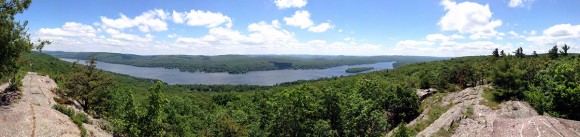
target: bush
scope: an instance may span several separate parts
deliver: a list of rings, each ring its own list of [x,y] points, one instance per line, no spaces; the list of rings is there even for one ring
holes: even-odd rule
[[[73,121],[79,128],[80,131],[81,129],[81,135],[84,137],[87,135],[87,132],[83,125],[83,123],[88,123],[89,121],[89,119],[87,115],[83,113],[76,113],[74,109],[70,108],[67,107],[63,105],[57,104],[58,105],[54,105],[53,108],[54,109],[70,117]]]

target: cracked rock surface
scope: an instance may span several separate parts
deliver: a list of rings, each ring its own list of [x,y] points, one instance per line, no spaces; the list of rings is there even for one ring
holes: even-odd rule
[[[458,137],[468,137],[479,136],[486,137],[521,136],[525,137],[530,136],[559,137],[580,137],[580,121],[569,120],[540,115],[526,102],[520,101],[509,101],[501,103],[500,108],[495,110],[485,105],[479,104],[486,100],[481,96],[485,88],[492,88],[488,86],[479,86],[474,88],[468,88],[462,91],[449,94],[443,100],[443,105],[452,105],[449,109],[424,130],[417,134],[417,136],[438,136],[437,133],[440,130],[452,130],[451,136]],[[469,107],[473,110],[472,115],[467,116],[466,112]]]
[[[56,83],[53,80],[46,76],[40,76],[35,73],[29,72],[22,80],[22,98],[17,102],[7,106],[0,106],[0,137],[41,136],[68,136],[75,137],[80,136],[81,132],[75,123],[67,116],[53,109],[52,106],[57,103],[53,99],[56,95],[51,91],[57,87]],[[85,124],[87,129],[88,135],[91,136],[90,132],[95,133],[93,136],[112,136],[98,128],[92,127],[92,125]]]

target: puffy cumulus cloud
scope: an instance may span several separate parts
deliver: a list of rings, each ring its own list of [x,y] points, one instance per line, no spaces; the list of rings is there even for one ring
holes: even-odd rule
[[[314,24],[312,20],[310,18],[310,14],[308,11],[300,10],[302,11],[297,11],[290,17],[284,17],[284,19],[283,19],[286,23],[286,25],[297,27],[299,27],[302,29],[308,28]]]
[[[111,19],[107,17],[101,16],[102,27],[106,29],[109,28],[122,29],[134,27],[138,27],[138,29],[142,32],[149,32],[150,30],[157,31],[166,31],[167,29],[167,24],[165,21],[168,16],[169,13],[166,12],[160,9],[155,9],[153,10],[147,11],[138,16],[134,18],[130,18],[123,14],[120,14],[120,17],[116,19]]]
[[[492,19],[492,13],[490,10],[489,5],[482,5],[477,3],[469,2],[456,3],[456,2],[448,0],[444,0],[440,3],[443,5],[446,12],[444,16],[439,20],[438,24],[443,31],[457,31],[460,33],[466,33],[471,34],[470,39],[481,39],[494,38],[501,39],[501,34],[494,29],[502,25],[502,21],[498,19]]]
[[[291,7],[300,8],[306,5],[307,4],[307,0],[274,0],[275,5],[280,9],[293,8]]]
[[[529,6],[535,1],[533,0],[510,0],[508,3],[508,7],[514,8],[519,7],[525,7],[526,5]]]
[[[38,35],[42,36],[53,37],[70,37],[75,36],[92,37],[96,37],[97,32],[92,26],[79,23],[75,22],[66,22],[62,27],[58,28],[43,28],[39,29],[38,34]]]
[[[382,45],[349,43],[345,42],[331,42],[323,40],[314,40],[303,42],[298,41],[293,33],[281,28],[279,21],[275,20],[269,22],[257,22],[248,25],[245,33],[226,27],[218,27],[208,28],[208,34],[198,37],[186,37],[175,34],[168,34],[169,40],[156,40],[153,35],[149,34],[143,35],[138,35],[126,33],[122,29],[108,28],[98,31],[93,28],[89,25],[71,22],[57,28],[44,28],[35,32],[32,36],[34,38],[40,38],[54,41],[53,45],[46,47],[46,50],[66,51],[77,52],[110,52],[149,55],[171,54],[208,55],[235,54],[307,54],[330,55],[382,55],[390,53],[388,48]]]
[[[227,28],[218,27],[209,29],[208,34],[198,38],[194,38],[180,37],[175,40],[180,43],[185,43],[210,46],[211,45],[238,45],[242,44],[247,45],[257,45],[280,44],[284,44],[290,42],[294,42],[298,41],[294,38],[294,34],[288,31],[281,29],[276,23],[279,21],[275,20],[270,24],[265,22],[253,23],[248,25],[247,29],[249,34],[245,35],[237,31]]]
[[[535,44],[536,45],[553,45],[565,43],[571,43],[580,41],[580,25],[563,24],[559,24],[548,28],[543,31],[542,34],[537,36],[531,34],[535,34],[535,31],[529,33],[533,36],[530,36],[525,39]]]
[[[190,26],[205,26],[209,28],[216,27],[225,24],[227,28],[228,27],[232,27],[233,26],[232,19],[229,17],[223,14],[218,12],[216,13],[209,11],[196,10],[192,10],[188,12],[179,12],[173,11],[172,14],[172,19],[175,23],[182,24],[180,23],[185,23]]]
[[[329,29],[335,28],[333,27],[335,26],[328,22],[319,24],[320,25],[314,25],[314,22],[311,20],[309,11],[301,10],[300,11],[296,11],[291,17],[284,17],[284,19],[283,19],[286,23],[286,25],[302,28],[300,29],[308,29],[308,31],[314,32],[318,33],[327,31]]]

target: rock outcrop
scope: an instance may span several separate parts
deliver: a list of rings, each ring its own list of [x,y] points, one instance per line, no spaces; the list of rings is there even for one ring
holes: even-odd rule
[[[40,76],[35,73],[29,73],[22,79],[23,85],[21,90],[22,96],[17,102],[7,106],[1,106],[0,111],[0,137],[35,136],[71,136],[75,137],[80,136],[81,132],[75,123],[66,115],[51,108],[57,103],[53,99],[56,95],[52,92],[57,86],[53,80],[46,76]],[[93,125],[85,124],[85,126],[88,130],[89,136],[113,136],[97,127],[93,127]]]
[[[422,100],[428,97],[433,94],[437,93],[438,91],[438,90],[434,88],[431,88],[427,89],[416,89],[416,93],[420,98],[420,100]]]
[[[444,97],[442,106],[449,105],[453,106],[450,108],[429,126],[416,135],[419,136],[438,136],[438,132],[445,130],[451,132],[451,136],[463,137],[482,136],[486,137],[491,136],[553,136],[557,137],[561,136],[566,137],[570,136],[573,137],[580,136],[580,121],[569,120],[539,115],[528,103],[520,101],[509,101],[499,104],[500,108],[494,110],[488,106],[484,105],[483,101],[487,101],[481,96],[485,88],[492,88],[488,86],[479,86],[474,88],[468,88],[460,92],[452,93]]]

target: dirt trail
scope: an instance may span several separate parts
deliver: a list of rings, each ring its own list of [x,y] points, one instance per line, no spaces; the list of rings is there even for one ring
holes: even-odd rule
[[[7,106],[1,106],[0,111],[0,137],[43,136],[68,136],[75,137],[80,136],[80,129],[71,121],[69,117],[53,109],[52,106],[57,103],[52,99],[56,96],[51,90],[55,89],[57,86],[53,80],[46,76],[40,76],[35,73],[29,72],[22,81],[23,83],[21,90],[22,98],[15,103]],[[98,135],[111,136],[105,133],[104,133]],[[103,132],[101,131],[91,131],[94,132]]]
[[[499,104],[499,108],[494,110],[488,106],[483,105],[486,100],[481,96],[485,88],[492,88],[488,86],[479,86],[474,88],[468,88],[460,92],[452,93],[443,98],[443,105],[452,105],[449,109],[424,130],[417,134],[417,136],[440,136],[440,132],[447,130],[451,132],[450,136],[464,137],[481,136],[521,136],[525,137],[530,136],[541,136],[556,137],[560,136],[567,137],[580,137],[580,121],[569,120],[539,115],[528,103],[520,101],[509,101]],[[467,111],[469,107],[470,112]]]

